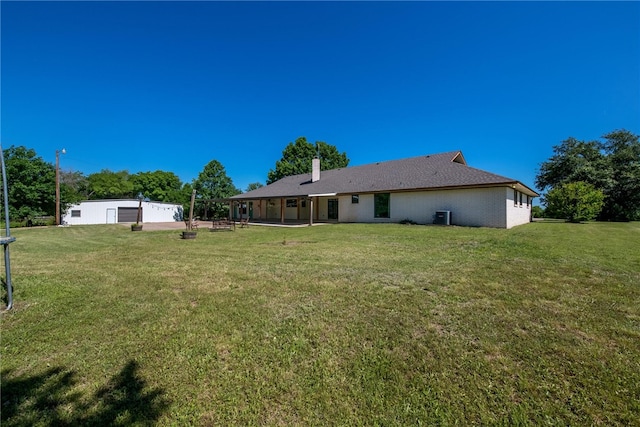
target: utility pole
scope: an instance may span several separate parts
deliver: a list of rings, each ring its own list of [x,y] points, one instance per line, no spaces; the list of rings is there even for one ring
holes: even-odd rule
[[[66,150],[64,148],[61,150],[56,150],[56,163],[55,174],[56,172],[55,179],[56,202],[55,225],[61,225],[60,210],[60,180],[59,161],[59,157],[60,153],[66,154]]]

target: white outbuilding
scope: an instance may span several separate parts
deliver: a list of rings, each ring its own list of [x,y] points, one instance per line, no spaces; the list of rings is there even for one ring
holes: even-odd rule
[[[125,200],[117,199],[111,200],[93,200],[83,201],[78,204],[70,206],[62,218],[63,224],[74,225],[107,224],[126,223],[136,223],[140,200],[130,199]],[[178,204],[159,202],[143,201],[141,205],[141,223],[183,221],[183,210],[182,205]]]

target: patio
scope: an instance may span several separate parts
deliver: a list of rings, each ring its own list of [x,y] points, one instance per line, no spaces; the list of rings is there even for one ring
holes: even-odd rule
[[[249,227],[254,226],[283,227],[295,228],[298,227],[308,227],[309,225],[307,220],[302,221],[290,220],[285,220],[284,224],[278,220],[249,220]],[[174,221],[172,222],[143,223],[143,231],[176,230],[182,230],[186,229],[184,221]],[[197,220],[199,230],[207,230],[212,227],[212,220]],[[330,222],[314,222],[312,226],[332,224]],[[236,225],[239,230],[240,227],[240,222],[236,220]],[[119,223],[122,225],[130,227],[130,223]]]

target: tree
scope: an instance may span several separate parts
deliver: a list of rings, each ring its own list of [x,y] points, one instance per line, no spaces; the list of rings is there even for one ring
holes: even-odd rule
[[[197,191],[197,200],[225,199],[242,192],[234,186],[231,178],[227,176],[225,169],[221,163],[216,160],[212,160],[205,166],[203,170],[193,182],[193,188]],[[220,202],[216,202],[209,205],[212,209],[214,217],[226,217],[228,214],[228,206]],[[202,204],[193,209],[197,214],[206,217],[206,207]]]
[[[248,185],[245,191],[245,192],[249,192],[259,188],[263,187],[263,184],[259,182],[249,183]]]
[[[611,165],[613,185],[608,190],[605,208],[603,214],[607,219],[628,221],[633,220],[640,220],[640,147],[639,136],[625,130],[618,130],[602,136],[605,140],[603,147]]]
[[[545,216],[545,212],[543,208],[539,206],[532,206],[532,216],[535,218],[544,218]]]
[[[141,172],[131,175],[130,179],[133,185],[133,191],[134,195],[141,193],[146,197],[154,201],[171,202],[178,202],[181,197],[180,192],[182,187],[182,183],[178,177],[172,172],[167,172],[158,170],[153,172]]]
[[[12,146],[4,151],[5,169],[6,167],[10,218],[17,219],[46,215],[53,215],[55,211],[55,167],[51,164],[46,162],[36,154],[35,150],[20,146],[16,147]],[[4,219],[4,209],[2,209],[2,216]]]
[[[60,177],[61,203],[61,215],[66,212],[70,205],[77,203],[85,199],[88,199],[88,181],[84,174],[80,172],[71,170],[65,171],[60,170]]]
[[[554,154],[548,161],[542,163],[535,182],[537,188],[543,191],[548,188],[553,188],[562,184],[581,181],[590,183],[603,190],[610,188],[613,184],[611,177],[611,167],[602,150],[602,144],[597,141],[584,142],[571,137],[553,148]]]
[[[567,183],[580,182],[590,183],[597,189],[601,190],[605,194],[604,206],[598,219],[607,220],[633,220],[640,219],[640,145],[639,136],[623,129],[606,134],[602,137],[605,141],[592,141],[586,142],[571,138],[554,147],[554,155],[547,161],[541,164],[539,173],[536,177],[536,186],[543,191],[547,189],[551,190]]]
[[[82,172],[70,170],[60,170],[61,198],[63,201],[67,201],[71,203],[75,203],[89,198],[89,183],[87,177]]]
[[[285,177],[300,174],[312,173],[312,159],[319,154],[321,166],[321,170],[329,170],[348,166],[349,160],[344,152],[340,154],[335,146],[317,140],[314,145],[307,141],[305,137],[300,137],[294,142],[289,143],[283,151],[281,159],[276,162],[275,169],[268,172],[267,185]]]
[[[104,168],[101,172],[88,175],[89,189],[89,193],[90,199],[107,199],[130,198],[135,197],[133,186],[128,171],[124,171],[114,172]]]
[[[181,188],[177,193],[177,198],[172,202],[182,205],[182,218],[178,219],[179,220],[186,218],[188,218],[190,206],[190,201],[192,193],[193,187],[193,183],[184,183]]]
[[[565,184],[555,187],[547,193],[542,202],[547,206],[545,212],[548,217],[565,219],[570,222],[578,222],[592,220],[599,214],[602,208],[605,196],[603,192],[591,184],[580,181]]]

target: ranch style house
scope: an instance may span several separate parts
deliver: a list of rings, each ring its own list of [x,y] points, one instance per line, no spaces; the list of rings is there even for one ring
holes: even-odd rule
[[[249,192],[231,197],[232,205],[231,211],[233,217],[268,222],[315,222],[374,223],[397,223],[407,219],[419,224],[437,224],[482,227],[509,228],[530,222],[532,218],[532,200],[540,195],[519,181],[468,166],[461,151],[449,152],[324,171],[320,171],[320,159],[313,159],[313,173],[290,176]]]

